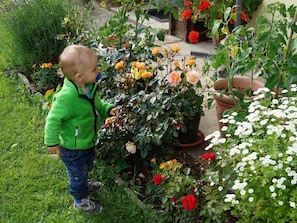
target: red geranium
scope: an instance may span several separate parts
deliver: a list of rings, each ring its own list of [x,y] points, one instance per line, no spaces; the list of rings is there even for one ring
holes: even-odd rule
[[[158,174],[153,177],[153,181],[155,185],[160,185],[162,182],[163,176],[160,174]]]
[[[214,153],[208,152],[209,153],[204,153],[202,156],[202,160],[213,160],[217,157],[216,156]]]
[[[247,21],[249,17],[248,13],[246,13],[243,9],[241,12],[241,20],[246,21]]]
[[[188,9],[184,11],[183,14],[183,19],[185,20],[189,19],[192,15],[193,11],[190,9]]]
[[[203,11],[205,11],[210,7],[211,3],[209,1],[205,0],[204,0],[199,4],[198,9],[199,9]]]
[[[184,197],[183,196],[182,201],[183,206],[186,210],[190,211],[196,208],[197,204],[197,199],[192,195],[188,195]]]
[[[184,1],[184,5],[187,7],[190,7],[192,4],[192,2],[190,1]]]
[[[189,42],[192,43],[198,43],[199,41],[199,37],[200,33],[197,31],[191,31],[188,36]]]

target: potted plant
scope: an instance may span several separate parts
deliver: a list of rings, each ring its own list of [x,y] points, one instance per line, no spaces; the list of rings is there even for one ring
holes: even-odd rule
[[[296,28],[292,24],[296,23],[296,18],[294,18],[295,8],[293,6],[286,8],[284,4],[278,3],[274,3],[266,7],[266,14],[260,15],[256,23],[256,28],[239,26],[230,31],[228,27],[230,20],[230,14],[233,8],[227,8],[224,14],[224,18],[217,20],[213,30],[220,29],[227,35],[221,42],[215,54],[210,58],[210,62],[206,62],[204,68],[206,72],[213,68],[216,70],[213,76],[213,80],[216,81],[214,87],[216,91],[214,95],[216,99],[220,100],[217,105],[220,105],[222,100],[228,98],[229,104],[236,104],[245,100],[247,96],[252,96],[253,91],[257,89],[253,84],[256,78],[261,78],[269,89],[274,89],[278,91],[286,86],[294,80],[294,71],[296,75],[296,41],[293,37],[293,33],[296,33]],[[233,84],[242,82],[237,79],[239,77],[249,78],[247,91],[238,91],[238,86]],[[220,76],[218,71],[224,70],[224,77]],[[220,85],[225,82],[225,87]],[[288,30],[292,33],[288,36]],[[224,95],[228,94],[229,98]]]
[[[189,30],[189,37],[193,36],[197,38],[189,38],[190,43],[195,43],[199,41],[203,34],[217,38],[219,37],[210,31],[212,30],[216,20],[223,18],[225,10],[229,7],[233,7],[233,11],[229,13],[229,24],[228,24],[231,29],[234,27],[236,14],[236,8],[235,4],[236,4],[234,0],[188,0],[184,2],[184,8],[182,14],[183,19],[187,20],[191,20],[193,23],[202,22],[206,28],[205,33],[201,33],[196,30]],[[262,0],[251,0],[247,1],[243,1],[242,6],[240,19],[242,24],[246,24],[251,15],[257,8],[262,2]]]

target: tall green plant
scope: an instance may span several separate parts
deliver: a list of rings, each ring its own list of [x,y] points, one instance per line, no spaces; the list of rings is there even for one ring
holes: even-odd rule
[[[65,43],[55,38],[57,34],[62,32],[61,22],[66,14],[66,1],[56,0],[30,0],[26,1],[19,1],[12,3],[8,11],[4,11],[1,16],[1,21],[2,25],[5,24],[5,29],[11,36],[11,41],[13,44],[13,53],[10,59],[12,63],[12,66],[19,67],[24,70],[35,63],[41,63],[47,61],[53,62],[55,56],[59,54],[65,46]],[[7,5],[7,2],[2,2],[1,5]]]
[[[231,8],[227,8],[223,18],[215,21],[212,32],[216,33],[220,31],[226,35],[225,39],[220,44],[215,55],[211,58],[210,62],[205,64],[204,70],[209,71],[212,66],[217,71],[221,70],[218,68],[224,67],[226,71],[225,77],[228,81],[228,89],[233,98],[238,97],[238,92],[234,91],[232,84],[234,75],[247,75],[251,77],[251,84],[254,78],[259,77],[265,78],[266,86],[270,89],[276,89],[280,91],[285,88],[287,89],[291,83],[296,83],[297,60],[296,53],[297,11],[296,6],[292,5],[288,7],[281,3],[277,2],[269,5],[265,8],[264,13],[257,18],[256,28],[250,27],[239,26],[231,31],[228,27],[230,19]],[[218,72],[214,72],[214,80],[218,79]],[[246,91],[240,98],[244,98]]]

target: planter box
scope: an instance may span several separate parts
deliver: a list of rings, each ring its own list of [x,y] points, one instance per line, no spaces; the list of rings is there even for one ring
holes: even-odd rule
[[[173,18],[172,14],[170,14],[169,17],[169,33],[170,35],[174,35],[181,38],[184,42],[185,41],[189,42],[188,39],[189,32],[195,30],[193,31],[197,31],[200,33],[199,40],[200,41],[210,40],[209,39],[209,37],[205,34],[209,31],[208,30],[205,26],[204,28],[204,22],[200,22],[194,23],[189,19],[190,20],[184,20],[181,18],[180,18],[177,20]]]

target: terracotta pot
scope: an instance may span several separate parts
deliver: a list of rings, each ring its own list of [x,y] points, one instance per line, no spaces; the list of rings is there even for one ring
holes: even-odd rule
[[[213,96],[216,102],[216,106],[218,122],[222,117],[222,115],[225,111],[230,109],[235,105],[233,100],[231,97],[224,94],[218,93],[220,92],[214,92]],[[233,80],[233,88],[237,88],[246,89],[250,88],[250,79],[247,77],[235,77]],[[227,79],[223,79],[216,81],[214,84],[214,88],[215,90],[224,89],[228,89],[228,83]],[[263,81],[258,80],[254,80],[252,86],[252,90],[253,92],[260,88],[263,88],[265,85]],[[219,127],[221,128],[222,127],[221,123],[219,123]]]

